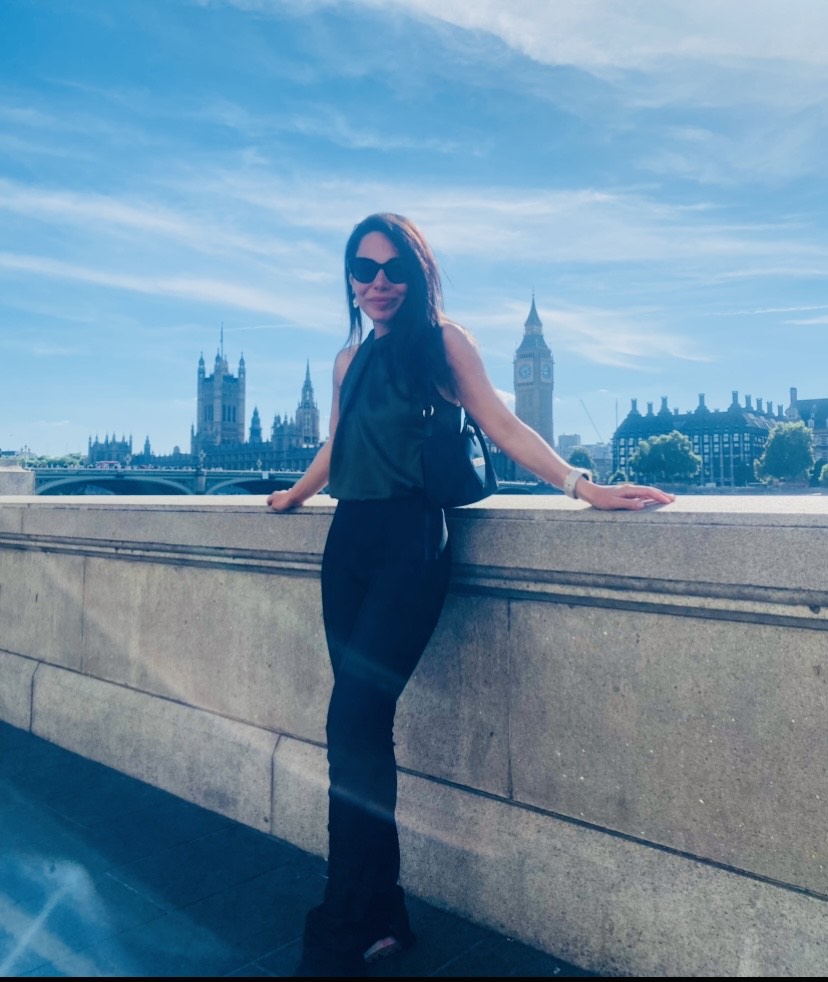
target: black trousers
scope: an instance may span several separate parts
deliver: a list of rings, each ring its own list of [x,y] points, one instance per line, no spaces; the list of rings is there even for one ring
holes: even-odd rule
[[[328,875],[324,905],[333,916],[348,922],[360,922],[373,902],[394,890],[400,871],[400,853],[396,823],[397,777],[393,733],[396,704],[435,628],[448,588],[450,558],[443,510],[428,505],[420,495],[409,498],[338,503],[324,552],[321,577],[324,622],[334,678],[327,720],[329,776],[329,842]]]

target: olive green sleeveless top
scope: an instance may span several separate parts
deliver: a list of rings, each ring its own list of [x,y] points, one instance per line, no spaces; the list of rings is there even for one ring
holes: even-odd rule
[[[390,344],[394,342],[390,334],[378,338],[372,330],[361,345],[347,371],[340,390],[340,417],[334,438],[328,488],[330,496],[342,500],[371,500],[406,497],[423,489],[422,445],[424,433],[423,406],[412,397],[406,381],[392,371]]]

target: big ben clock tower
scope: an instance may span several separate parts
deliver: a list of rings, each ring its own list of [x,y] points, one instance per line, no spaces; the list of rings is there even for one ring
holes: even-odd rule
[[[516,416],[542,436],[550,446],[554,446],[553,414],[554,360],[543,336],[542,323],[538,315],[533,294],[530,311],[525,323],[525,332],[514,358],[514,387],[516,402]]]

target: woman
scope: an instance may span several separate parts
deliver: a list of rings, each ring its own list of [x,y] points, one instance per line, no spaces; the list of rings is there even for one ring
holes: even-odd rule
[[[432,251],[415,225],[398,214],[372,214],[354,228],[345,249],[345,276],[351,327],[348,343],[335,359],[329,440],[293,488],[269,495],[268,506],[279,512],[295,508],[326,486],[338,501],[321,565],[323,615],[334,680],[327,721],[330,784],[328,876],[323,903],[309,913],[305,929],[303,958],[296,975],[361,975],[366,961],[406,948],[414,942],[399,884],[400,852],[394,815],[397,793],[393,730],[397,702],[432,634],[447,592],[450,560],[444,513],[424,499],[422,472],[423,408],[442,399],[463,406],[498,447],[541,479],[600,509],[637,509],[674,500],[673,496],[653,487],[599,485],[571,466],[506,407],[492,386],[470,334],[443,316],[440,278]],[[374,329],[362,340],[362,314],[371,320]]]

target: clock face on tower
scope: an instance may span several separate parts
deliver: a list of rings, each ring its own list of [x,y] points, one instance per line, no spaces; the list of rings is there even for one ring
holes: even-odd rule
[[[533,373],[533,364],[529,361],[525,361],[518,364],[517,375],[518,379],[524,382],[531,381]]]
[[[550,381],[552,378],[552,366],[548,363],[544,363],[541,368],[541,376],[544,381]]]

